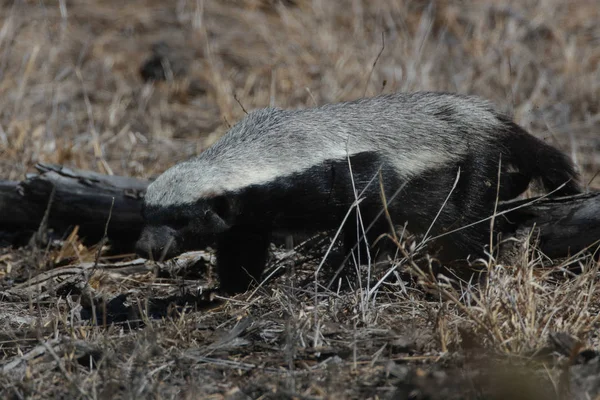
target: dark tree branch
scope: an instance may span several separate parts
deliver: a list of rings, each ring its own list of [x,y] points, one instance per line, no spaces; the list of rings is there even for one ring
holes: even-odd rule
[[[42,220],[53,186],[55,190],[55,195],[50,208],[48,227],[61,234],[77,225],[81,236],[89,242],[96,242],[102,238],[114,198],[114,207],[107,233],[113,244],[122,249],[130,248],[137,238],[143,223],[141,216],[141,200],[149,181],[126,177],[104,175],[88,171],[74,170],[55,165],[39,164],[36,167],[40,174],[29,174],[23,182],[0,182],[0,233],[5,239],[14,240],[36,230]]]
[[[498,230],[509,235],[521,230],[536,226],[540,250],[549,257],[560,257],[576,253],[589,247],[593,252],[600,242],[600,192],[591,192],[585,194],[556,198],[544,198],[533,204],[508,213],[499,222]],[[512,209],[532,201],[531,199],[516,201],[511,201],[502,203],[499,211]]]

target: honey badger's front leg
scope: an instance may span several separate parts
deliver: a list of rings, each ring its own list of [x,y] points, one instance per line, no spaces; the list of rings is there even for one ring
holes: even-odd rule
[[[255,226],[234,226],[226,232],[220,235],[217,242],[217,269],[222,291],[230,293],[237,293],[245,291],[253,281],[260,284],[260,279],[268,257],[268,249],[271,237],[269,230],[257,231]]]

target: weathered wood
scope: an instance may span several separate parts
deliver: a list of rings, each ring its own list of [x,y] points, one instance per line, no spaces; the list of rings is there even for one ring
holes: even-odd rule
[[[141,215],[141,199],[149,181],[126,177],[104,175],[88,171],[76,170],[50,164],[38,164],[36,168],[40,174],[30,174],[23,182],[0,182],[0,230],[5,238],[14,238],[16,233],[33,233],[39,227],[50,200],[53,189],[55,190],[49,213],[48,227],[61,234],[78,224],[81,236],[89,242],[96,242],[102,237],[110,215],[108,226],[108,236],[116,246],[123,249],[131,248],[138,236],[143,223]]]
[[[28,175],[23,182],[0,181],[0,241],[15,243],[19,237],[26,237],[38,230],[54,187],[55,191],[49,214],[48,227],[61,234],[79,224],[80,234],[90,243],[102,238],[114,198],[114,204],[108,228],[108,237],[121,251],[131,251],[143,225],[143,221],[140,214],[142,199],[149,181],[119,176],[110,176],[87,171],[71,169],[56,165],[39,164],[35,167],[40,173]],[[496,229],[506,237],[535,226],[538,234],[540,249],[551,258],[572,254],[600,241],[600,191],[580,195],[558,198],[543,198],[504,202],[499,205],[499,210],[507,213],[496,218]]]

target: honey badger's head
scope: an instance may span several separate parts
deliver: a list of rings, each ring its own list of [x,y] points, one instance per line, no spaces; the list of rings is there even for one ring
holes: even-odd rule
[[[143,211],[145,226],[136,245],[136,254],[146,258],[156,260],[167,260],[184,252],[203,248],[214,243],[218,235],[229,228],[225,215],[226,211],[221,212],[224,202],[210,200],[204,201],[200,200],[193,204],[163,207],[152,205],[144,204]]]
[[[229,229],[234,214],[232,202],[224,196],[218,195],[214,193],[198,195],[198,186],[200,182],[193,174],[198,174],[198,170],[192,171],[188,170],[192,166],[184,164],[177,164],[157,178],[148,188],[145,195],[142,212],[145,223],[144,228],[136,245],[136,254],[146,258],[156,260],[167,260],[184,252],[203,248],[214,243],[219,235]]]

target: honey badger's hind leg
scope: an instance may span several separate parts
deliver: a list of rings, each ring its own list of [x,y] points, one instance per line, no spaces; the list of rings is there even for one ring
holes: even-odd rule
[[[265,267],[268,257],[268,249],[271,237],[270,231],[264,230],[257,230],[255,226],[235,226],[220,236],[217,242],[217,269],[221,287],[222,290],[228,293],[238,293],[246,291],[252,282],[260,283],[262,273]]]
[[[399,223],[407,221],[407,230],[414,234],[428,233],[427,239],[437,238],[426,251],[434,255],[442,262],[486,257],[485,247],[489,242],[489,233],[490,221],[485,219],[492,215],[497,192],[498,163],[482,148],[479,152],[470,154],[454,165],[432,170],[412,179],[406,186],[396,201],[389,207],[392,218]],[[522,182],[515,185],[522,186]],[[515,189],[508,189],[509,193]]]
[[[532,177],[530,171],[526,170],[514,172],[508,172],[494,146],[481,149],[477,152],[466,157],[460,165],[460,176],[454,192],[450,198],[449,205],[450,214],[443,216],[451,230],[460,229],[455,233],[447,236],[444,240],[446,247],[453,256],[460,259],[468,257],[472,260],[479,258],[487,258],[489,252],[495,249],[489,249],[491,220],[494,213],[497,202],[514,198],[527,189]],[[495,246],[494,242],[490,243]]]

